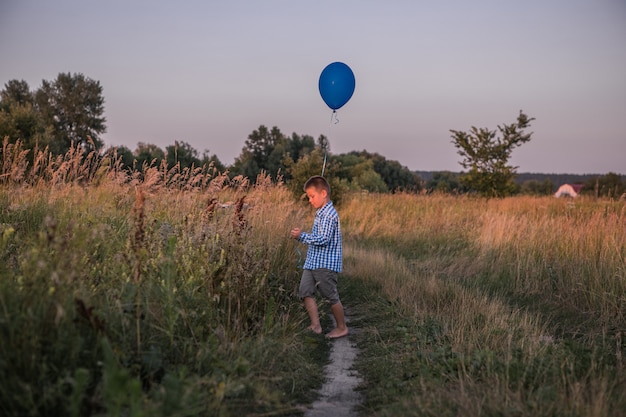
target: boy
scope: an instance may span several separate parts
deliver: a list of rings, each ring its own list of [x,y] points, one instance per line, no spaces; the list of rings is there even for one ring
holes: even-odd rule
[[[314,298],[317,289],[325,300],[329,302],[336,322],[336,328],[326,335],[327,338],[338,338],[348,335],[348,329],[345,322],[343,307],[340,301],[337,289],[337,276],[342,270],[342,239],[339,218],[330,198],[330,187],[326,179],[320,176],[314,176],[307,180],[304,186],[304,190],[311,205],[317,209],[311,233],[307,233],[298,228],[291,229],[290,237],[309,245],[299,289],[299,293],[311,321],[310,330],[317,334],[322,334],[317,304]]]

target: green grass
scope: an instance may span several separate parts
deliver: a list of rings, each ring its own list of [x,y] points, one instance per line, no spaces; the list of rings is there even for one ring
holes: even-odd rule
[[[301,415],[299,405],[309,403],[322,380],[322,369],[329,346],[322,340],[311,339],[303,333],[305,314],[296,294],[300,271],[296,269],[297,253],[286,231],[305,214],[283,187],[270,185],[260,188],[223,190],[208,197],[200,193],[161,189],[157,194],[110,183],[97,187],[63,186],[55,188],[36,187],[19,190],[7,186],[0,188],[0,410],[3,415],[173,415],[232,415],[268,412],[286,415]],[[210,203],[214,200],[242,202],[223,209]],[[286,230],[283,235],[275,233],[278,227]]]

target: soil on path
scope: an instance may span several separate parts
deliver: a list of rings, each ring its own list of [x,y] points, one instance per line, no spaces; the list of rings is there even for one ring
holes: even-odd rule
[[[358,416],[354,407],[361,403],[361,395],[356,391],[356,387],[361,383],[361,379],[353,367],[358,351],[350,339],[350,335],[354,333],[354,329],[350,327],[350,332],[348,336],[332,340],[329,358],[329,362],[324,369],[326,381],[320,390],[320,398],[312,404],[310,409],[305,412],[305,417],[353,417]],[[350,323],[347,315],[346,322]]]

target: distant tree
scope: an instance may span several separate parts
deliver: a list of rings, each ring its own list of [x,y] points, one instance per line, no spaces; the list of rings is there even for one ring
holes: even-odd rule
[[[321,149],[321,150],[326,153],[331,152],[329,139],[324,135],[320,135],[317,140],[317,147]]]
[[[380,176],[375,170],[371,169],[366,169],[359,173],[357,176],[353,177],[352,184],[355,188],[366,191],[370,192],[381,193],[385,193],[389,191],[385,183]],[[367,161],[370,163],[372,161]]]
[[[311,153],[316,147],[316,143],[313,137],[308,135],[300,136],[294,132],[288,140],[287,143],[287,151],[292,160],[297,161],[302,157]],[[324,138],[322,135],[320,138]]]
[[[241,175],[250,179],[253,181],[258,175],[262,170],[258,162],[254,158],[253,154],[246,148],[244,147],[241,152],[239,156],[235,158],[235,160],[231,168],[230,173],[234,176]]]
[[[286,169],[291,179],[287,184],[288,187],[293,193],[296,198],[303,198],[304,192],[302,187],[311,176],[321,175],[323,163],[323,149],[317,148],[311,152],[301,157],[298,161],[294,161],[289,158],[286,159],[287,163]],[[331,162],[327,163],[324,176],[328,181],[331,187],[331,199],[335,205],[340,205],[343,200],[343,197],[347,188],[345,181],[341,180],[337,174],[336,166]]]
[[[198,151],[185,141],[175,141],[174,145],[166,146],[166,159],[168,167],[173,167],[178,164],[180,164],[180,168],[197,167],[201,166],[202,164],[198,156]]]
[[[208,165],[212,164],[215,169],[219,172],[221,173],[226,171],[226,167],[219,159],[216,154],[212,154],[207,150],[205,150],[200,161],[202,165]]]
[[[123,165],[128,168],[132,168],[135,160],[133,153],[128,147],[122,145],[120,146],[110,148],[107,152],[120,158]]]
[[[245,142],[246,147],[257,161],[261,163],[268,158],[274,149],[274,147],[284,139],[284,136],[280,130],[275,125],[270,131],[262,124],[258,129],[253,131],[248,137]]]
[[[513,149],[530,140],[532,133],[525,134],[523,130],[529,127],[534,118],[529,118],[521,110],[516,123],[508,125],[498,126],[498,131],[492,131],[485,128],[477,128],[472,126],[469,133],[451,130],[454,146],[458,149],[458,153],[463,159],[460,163],[462,167],[469,170],[461,176],[461,183],[469,189],[473,190],[486,197],[502,197],[512,194],[516,188],[513,181],[517,167],[507,165]],[[500,136],[496,137],[499,131]]]
[[[50,137],[41,118],[31,104],[23,104],[12,103],[0,109],[0,138],[8,137],[12,143],[19,140],[23,143],[25,149],[44,148],[49,142]]]
[[[368,159],[355,153],[349,153],[333,156],[333,163],[337,164],[337,176],[345,181],[351,189],[358,190],[365,190],[371,192],[388,192],[387,186],[379,174],[373,168],[374,163],[372,159]]]
[[[318,148],[316,150],[307,155],[304,156],[297,161],[290,160],[290,158],[286,159],[287,166],[286,169],[292,179],[289,183],[289,188],[293,191],[295,196],[300,197],[304,192],[302,188],[307,179],[315,175],[320,175],[321,173],[323,162],[323,156]]]
[[[626,191],[626,182],[622,180],[621,176],[612,172],[610,172],[605,175],[597,177],[591,178],[585,182],[582,193],[590,195],[593,195],[597,197],[601,197],[620,198]]]
[[[458,174],[447,171],[440,171],[434,173],[432,178],[426,183],[425,187],[429,192],[452,193],[460,193],[464,190],[459,180]]]
[[[553,182],[549,179],[545,179],[544,181],[532,180],[528,180],[523,182],[519,191],[523,194],[532,195],[549,195],[555,192]]]
[[[0,138],[9,137],[10,142],[21,141],[25,149],[44,148],[51,140],[50,129],[46,129],[44,121],[34,105],[34,97],[25,81],[12,80],[5,84],[5,88],[0,93]],[[33,152],[30,152],[29,158],[33,158]]]
[[[299,174],[302,169],[316,160],[316,155],[321,158],[321,165],[314,175],[321,175],[325,157],[327,166],[335,164],[334,172],[342,181],[341,186],[378,192],[397,191],[418,191],[421,187],[421,180],[418,175],[396,161],[388,161],[383,156],[365,151],[335,156],[331,154],[328,138],[321,134],[316,142],[311,136],[294,134],[287,138],[275,125],[271,130],[262,125],[249,135],[242,150],[230,170],[230,175],[242,175],[254,180],[262,170],[275,179],[279,174],[285,182],[297,181],[293,173]],[[328,169],[324,169],[325,176],[330,177]]]
[[[419,191],[421,188],[421,180],[417,174],[406,167],[401,165],[398,161],[388,160],[383,156],[376,153],[370,153],[365,150],[358,152],[351,152],[367,159],[373,160],[373,168],[380,176],[386,185],[387,189],[392,192],[402,191],[411,192]]]
[[[136,169],[143,170],[145,166],[152,166],[150,165],[158,166],[162,163],[160,162],[165,159],[165,153],[161,148],[154,144],[147,144],[143,142],[138,142],[137,147],[133,153],[136,161]]]
[[[105,160],[108,159],[111,161],[104,161],[108,165],[114,161],[117,163],[118,159],[121,164],[120,168],[125,169],[131,170],[134,168],[135,160],[134,156],[132,152],[128,147],[122,145],[120,146],[113,146],[109,147],[104,151],[103,156]]]
[[[43,119],[45,125],[51,128],[52,141],[49,148],[55,153],[65,153],[72,144],[79,145],[85,149],[100,148],[103,144],[99,136],[106,131],[104,112],[104,98],[102,94],[102,88],[99,82],[86,77],[82,74],[60,73],[55,80],[51,82],[43,80],[42,85],[35,93],[35,104]]]
[[[253,131],[248,137],[240,155],[235,160],[231,172],[236,175],[243,175],[254,181],[260,172],[264,171],[272,177],[276,177],[280,169],[284,167],[283,160],[289,149],[286,138],[279,129],[275,126],[270,130],[262,124],[258,129]]]
[[[113,159],[120,159],[124,168],[132,169],[135,161],[135,157],[132,151],[122,144],[121,146],[112,146],[106,149],[103,156]]]
[[[5,84],[4,89],[0,94],[0,110],[11,104],[25,105],[27,104],[34,105],[34,97],[27,82],[23,80],[10,80]]]
[[[298,161],[304,157],[311,154],[315,150],[319,148],[319,146],[312,136],[306,135],[301,136],[294,132],[291,136],[283,139],[274,149],[270,155],[274,164],[278,165],[277,172],[279,171],[282,178],[285,182],[289,182],[292,178],[288,166],[292,166],[294,162]],[[317,141],[324,141],[325,137],[322,135]]]

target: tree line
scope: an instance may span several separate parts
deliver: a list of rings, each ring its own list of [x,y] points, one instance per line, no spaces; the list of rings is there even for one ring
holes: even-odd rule
[[[415,192],[424,190],[430,192],[473,193],[487,197],[503,197],[516,194],[549,194],[555,192],[555,185],[548,180],[516,182],[517,168],[508,163],[513,149],[529,141],[533,133],[526,132],[534,119],[520,111],[515,122],[498,126],[496,130],[472,127],[468,132],[451,130],[452,143],[461,157],[460,165],[467,170],[458,174],[444,171],[436,173],[425,182],[417,173],[395,161],[387,160],[384,156],[364,150],[335,155],[331,152],[329,139],[322,135],[315,139],[311,135],[293,133],[287,136],[277,127],[268,128],[263,124],[249,134],[239,155],[231,166],[224,165],[216,155],[205,151],[201,154],[186,141],[177,141],[163,149],[154,144],[139,142],[134,150],[124,146],[105,148],[101,136],[106,130],[103,90],[100,83],[81,74],[60,73],[54,81],[43,80],[40,88],[34,90],[23,80],[9,80],[0,93],[0,138],[8,137],[12,141],[20,140],[26,149],[47,149],[54,154],[63,154],[76,145],[86,152],[96,151],[115,155],[126,168],[141,171],[151,166],[165,164],[169,167],[189,168],[210,165],[220,172],[227,172],[233,176],[241,175],[254,181],[260,173],[264,173],[292,184],[295,191],[310,176],[324,172],[336,189],[376,192]],[[584,188],[585,192],[595,191],[596,196],[618,196],[626,192],[626,184],[618,174],[610,173],[602,177],[590,179]]]
[[[541,174],[523,173],[516,175],[512,187],[512,195],[525,195],[544,196],[554,194],[560,185],[566,184],[583,185],[580,194],[595,197],[621,198],[626,192],[626,176],[611,172],[602,175],[592,174],[579,175],[567,174]],[[417,171],[418,176],[422,177],[424,190],[431,192],[458,194],[469,193],[473,191],[466,188],[460,180],[463,173],[448,171]]]
[[[242,175],[254,181],[260,173],[264,173],[287,182],[303,183],[308,176],[321,173],[323,168],[336,187],[345,190],[364,190],[374,192],[420,191],[422,182],[416,174],[396,161],[391,161],[378,154],[365,151],[334,155],[331,151],[328,139],[322,135],[316,141],[312,136],[297,134],[285,135],[276,125],[270,129],[263,125],[254,130],[247,138],[240,154],[230,166],[223,164],[216,155],[205,151],[201,154],[186,141],[177,141],[163,149],[154,144],[139,142],[133,151],[126,146],[105,147],[100,135],[106,132],[106,119],[104,115],[104,97],[100,83],[81,74],[60,73],[54,81],[43,81],[40,88],[32,90],[25,80],[8,80],[0,94],[0,137],[7,137],[13,142],[20,140],[25,149],[47,149],[55,155],[63,154],[76,145],[86,152],[100,151],[104,154],[114,154],[126,168],[141,171],[151,166],[159,166],[164,163],[169,167],[177,166],[181,169],[211,164],[219,172],[227,172],[232,176]]]

